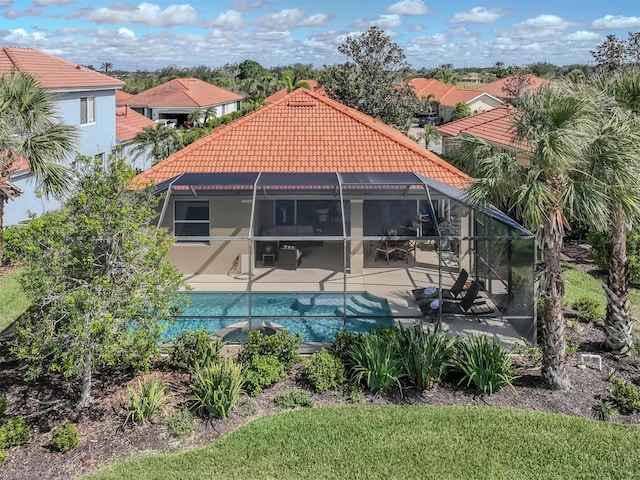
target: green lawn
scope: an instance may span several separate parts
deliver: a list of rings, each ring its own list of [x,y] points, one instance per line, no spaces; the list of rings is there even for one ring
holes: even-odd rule
[[[326,407],[289,412],[263,417],[237,430],[213,445],[178,454],[143,457],[114,466],[87,478],[94,479],[143,480],[150,479],[328,479],[572,479],[576,478],[621,479],[640,479],[640,456],[635,454],[640,448],[640,429],[636,426],[624,426],[565,416],[486,407],[385,406],[381,407]]]
[[[18,281],[19,271],[0,277],[0,333],[25,311],[29,305],[27,300]]]
[[[587,297],[599,301],[602,307],[601,312],[604,317],[606,302],[606,297],[602,285],[606,279],[603,275],[602,278],[596,278],[580,270],[573,267],[568,264],[564,264],[565,288],[565,293],[564,306],[570,306],[576,300],[583,297]],[[631,313],[635,318],[640,318],[640,290],[632,287],[630,291]]]

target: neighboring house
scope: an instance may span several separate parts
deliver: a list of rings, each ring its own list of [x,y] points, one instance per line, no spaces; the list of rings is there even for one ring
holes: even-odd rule
[[[287,88],[282,88],[284,89],[279,90],[266,98],[264,103],[268,104],[273,103],[283,98],[290,93]],[[304,83],[308,84],[311,90],[315,92],[322,91],[322,86],[321,88],[316,80],[308,79],[310,80],[301,80],[296,83]]]
[[[482,83],[482,80],[480,76],[477,72],[471,72],[465,77],[461,78],[462,83],[463,82],[472,83]]]
[[[514,90],[514,87],[518,88],[518,86],[514,84],[518,82],[523,82],[523,85],[535,91],[541,86],[551,83],[547,80],[533,75],[527,75],[522,77],[514,76],[506,77],[487,84],[482,85],[474,89],[477,92],[482,92],[487,93],[497,98],[507,101],[513,100],[515,96],[509,92]]]
[[[435,79],[417,78],[412,78],[409,83],[414,89],[418,98],[422,99],[431,98],[439,116],[446,122],[450,121],[452,113],[458,103],[463,103],[468,105],[473,113],[479,113],[503,105],[504,102],[489,93],[479,92],[476,90],[467,90],[459,87],[446,84]]]
[[[514,130],[513,107],[507,105],[455,121],[450,122],[437,128],[442,136],[442,153],[446,156],[453,156],[452,141],[462,135],[471,135],[482,139],[494,146],[497,153],[508,153],[521,165],[529,165],[529,157],[524,146],[514,139]]]
[[[230,124],[217,129],[135,177],[136,189],[152,183],[157,193],[165,195],[157,223],[176,236],[167,258],[194,284],[206,282],[205,290],[271,291],[277,283],[277,290],[304,291],[317,276],[313,289],[340,291],[359,289],[387,298],[394,315],[417,316],[419,309],[407,302],[407,296],[424,282],[440,284],[444,270],[456,275],[459,268],[465,268],[475,277],[524,336],[533,339],[535,310],[534,287],[535,237],[500,212],[474,209],[466,204],[462,188],[471,180],[468,176],[390,126],[320,94],[302,88]],[[492,234],[500,235],[500,256],[488,245]],[[404,280],[383,281],[385,272],[402,272]],[[445,267],[446,254],[455,257],[454,263]],[[517,244],[518,252],[511,252],[512,244]],[[447,223],[447,234],[439,227]]]
[[[1,47],[0,52],[0,74],[8,74],[12,71],[18,71],[29,74],[36,78],[41,86],[54,93],[59,115],[63,122],[79,128],[80,137],[77,146],[77,154],[106,158],[116,143],[116,109],[115,92],[123,87],[124,82],[87,68],[53,56],[32,48],[14,47]],[[4,212],[4,224],[10,225],[27,220],[29,212],[39,214],[59,207],[60,203],[57,199],[43,197],[29,170],[28,163],[22,161],[12,174],[11,181],[23,191],[22,195],[9,202]]]
[[[150,119],[142,115],[125,105],[116,107],[116,128],[117,144],[119,148],[119,155],[124,159],[133,167],[139,171],[143,171],[151,167],[153,158],[150,156],[151,146],[147,147],[145,151],[140,151],[133,141],[136,135],[142,131],[145,127],[156,127],[156,123]]]
[[[182,125],[188,118],[190,113],[196,110],[215,109],[215,116],[218,117],[241,109],[243,97],[237,94],[196,78],[178,78],[137,94],[126,100],[127,104],[136,111],[155,121],[162,120],[176,120],[177,125]]]

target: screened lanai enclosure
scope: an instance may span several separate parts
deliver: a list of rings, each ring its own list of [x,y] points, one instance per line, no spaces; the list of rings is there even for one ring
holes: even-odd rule
[[[363,331],[375,327],[404,323],[441,324],[461,331],[472,328],[508,330],[507,335],[535,342],[535,277],[536,249],[534,235],[491,206],[469,204],[463,191],[414,173],[255,173],[183,173],[157,186],[158,191],[166,193],[159,214],[159,225],[171,230],[176,241],[168,257],[195,289],[182,320],[189,321],[189,328],[205,327],[233,341],[234,324],[252,328],[286,329],[301,334],[304,342],[326,342],[335,330]],[[449,298],[456,279],[465,284],[454,300]]]

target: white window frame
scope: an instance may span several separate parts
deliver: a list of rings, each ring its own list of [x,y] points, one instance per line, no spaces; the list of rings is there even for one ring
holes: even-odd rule
[[[95,97],[80,97],[80,124],[82,125],[91,124],[95,123],[96,114],[95,101]]]
[[[173,229],[177,243],[190,243],[209,244],[210,240],[210,235],[205,236],[187,235],[178,236],[176,233],[178,230],[175,225],[182,224],[204,224],[208,225],[207,232],[210,232],[211,224],[211,208],[210,201],[208,200],[185,199],[181,200],[176,199],[174,202]],[[208,215],[207,219],[198,220],[178,219],[177,217],[178,205],[186,202],[193,203],[206,203]]]

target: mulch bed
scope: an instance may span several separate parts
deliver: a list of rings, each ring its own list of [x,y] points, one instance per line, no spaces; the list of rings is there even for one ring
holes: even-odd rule
[[[17,364],[8,357],[6,347],[0,347],[0,395],[6,395],[9,404],[7,416],[24,415],[32,426],[30,444],[8,449],[6,464],[0,468],[0,478],[5,479],[73,479],[115,462],[146,454],[178,451],[211,443],[255,418],[278,411],[272,400],[279,391],[292,388],[304,388],[299,366],[284,380],[255,398],[245,398],[226,420],[205,421],[199,418],[196,434],[183,441],[172,437],[163,421],[137,426],[123,426],[128,400],[127,388],[136,386],[139,379],[120,373],[96,374],[93,389],[93,401],[90,408],[80,412],[75,409],[77,386],[62,378],[51,377],[31,383],[25,382]],[[591,324],[580,324],[579,331],[567,330],[570,337],[580,342],[578,352],[569,359],[567,365],[572,387],[568,392],[550,391],[543,386],[540,375],[540,368],[523,354],[512,357],[520,376],[515,382],[515,391],[507,388],[490,396],[479,396],[472,390],[446,382],[437,388],[423,392],[408,389],[402,392],[395,391],[386,396],[365,394],[361,405],[469,405],[510,407],[589,418],[593,418],[593,407],[599,400],[610,397],[611,384],[608,380],[610,374],[640,384],[639,361],[635,356],[618,359],[599,350],[604,337],[601,327]],[[48,446],[53,431],[66,417],[77,426],[81,439],[80,445],[69,454],[54,453]],[[172,394],[172,409],[189,396],[190,377],[186,374],[167,370],[157,370],[148,374],[163,380]],[[343,396],[332,394],[311,394],[318,406],[350,404]],[[600,372],[593,363],[580,365],[579,352],[596,352],[602,355],[603,367]],[[617,416],[617,423],[640,424],[640,414]]]

